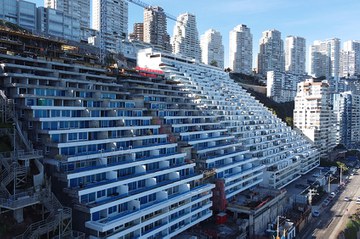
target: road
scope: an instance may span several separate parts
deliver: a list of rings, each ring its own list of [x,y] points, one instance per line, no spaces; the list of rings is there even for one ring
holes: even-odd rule
[[[357,208],[360,207],[356,204],[356,200],[359,195],[360,197],[360,175],[354,175],[346,186],[344,190],[339,192],[329,205],[326,207],[321,209],[320,216],[316,218],[312,218],[309,223],[305,228],[299,235],[299,237],[304,239],[315,238],[321,239],[325,238],[330,239],[336,239],[339,234],[345,227],[349,216],[355,213]],[[345,196],[349,196],[352,200],[348,202],[343,200]]]

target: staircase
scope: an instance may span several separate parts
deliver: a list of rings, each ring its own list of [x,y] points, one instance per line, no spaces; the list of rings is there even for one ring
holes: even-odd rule
[[[63,220],[71,218],[71,209],[69,208],[65,208],[61,211],[54,215],[50,215],[47,219],[31,224],[25,232],[21,235],[15,238],[18,239],[35,239],[39,238],[43,235],[47,234],[49,232],[59,230],[63,221]],[[65,233],[61,233],[62,235]]]
[[[71,230],[67,230],[71,228],[63,225],[71,223],[72,213],[71,208],[63,207],[54,194],[49,190],[45,190],[42,196],[42,201],[41,201],[46,208],[49,212],[48,217],[44,220],[31,224],[23,234],[15,238],[18,239],[34,239],[39,238],[44,235],[50,232],[63,229],[60,234],[64,236],[71,233]]]
[[[8,99],[3,90],[0,90],[0,104],[2,115],[2,121],[3,123],[7,122],[13,118],[15,118],[14,117],[11,105],[12,101]]]
[[[2,111],[2,119],[4,123],[7,123],[11,121],[13,122],[18,134],[21,139],[27,150],[31,150],[34,148],[33,147],[32,143],[28,140],[28,136],[22,124],[17,118],[17,116],[14,108],[14,104],[13,100],[8,99],[3,90],[0,90],[0,104]],[[9,129],[8,132],[9,136],[13,138],[14,136],[10,131],[10,135],[9,133]]]
[[[11,165],[9,169],[4,169],[1,174],[0,176],[1,184],[5,187],[11,182],[14,180],[17,180],[17,178],[22,177],[26,177],[27,173],[27,167],[23,166],[19,166],[21,165],[17,164],[18,163]]]

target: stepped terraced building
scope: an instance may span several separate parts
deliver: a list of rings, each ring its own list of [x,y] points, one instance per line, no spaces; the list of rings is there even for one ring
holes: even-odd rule
[[[52,176],[53,186],[61,202],[72,207],[74,229],[84,232],[92,238],[170,238],[212,216],[211,206],[216,211],[224,210],[227,202],[241,192],[261,184],[274,188],[282,188],[319,165],[318,152],[297,133],[293,131],[218,68],[196,63],[192,60],[170,54],[160,54],[147,49],[139,53],[137,70],[123,70],[101,67],[92,55],[85,53],[79,58],[80,51],[58,42],[40,38],[35,39],[39,47],[47,47],[47,53],[39,51],[36,56],[29,53],[38,51],[32,47],[34,39],[26,40],[26,34],[17,36],[23,45],[0,44],[0,87],[16,104],[17,113],[27,129],[35,148],[44,150],[46,172]],[[28,50],[27,56],[22,50]]]
[[[216,174],[215,178],[224,180],[226,197],[231,200],[235,188],[239,192],[252,184],[260,183],[272,188],[282,188],[302,175],[319,165],[319,157],[318,153],[311,144],[274,115],[265,107],[231,79],[226,73],[207,65],[196,63],[192,59],[178,57],[149,50],[144,50],[139,53],[138,62],[139,66],[160,70],[164,70],[167,77],[176,80],[182,84],[190,96],[194,97],[202,111],[214,116],[233,138],[233,142],[239,142],[242,149],[246,152],[243,158],[252,160],[243,164],[237,164],[237,158],[220,158],[213,164],[214,160],[204,160],[205,167],[211,169],[215,167]],[[265,168],[261,180],[257,181],[256,173],[259,169],[257,159]]]

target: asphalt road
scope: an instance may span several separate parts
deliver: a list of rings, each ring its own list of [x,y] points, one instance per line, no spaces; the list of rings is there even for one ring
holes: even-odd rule
[[[346,186],[344,190],[340,191],[328,206],[324,207],[320,206],[320,216],[311,219],[307,226],[306,225],[304,230],[299,234],[299,238],[306,239],[314,238],[321,239],[327,238],[328,239],[336,239],[339,234],[345,227],[349,216],[355,213],[357,208],[360,207],[360,204],[356,204],[356,200],[359,195],[360,197],[360,175],[354,175]],[[352,200],[348,202],[344,200],[345,196],[350,197]]]

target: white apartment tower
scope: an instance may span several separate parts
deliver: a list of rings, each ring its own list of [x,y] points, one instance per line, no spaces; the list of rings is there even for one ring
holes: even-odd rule
[[[290,73],[294,74],[303,75],[307,72],[305,70],[306,68],[306,42],[305,38],[300,37],[296,36],[287,36],[285,42],[285,70]]]
[[[208,29],[201,37],[201,46],[202,62],[206,64],[216,66],[222,69],[224,68],[224,47],[222,43],[222,38],[221,33],[213,29]]]
[[[113,52],[119,52],[120,50],[121,40],[126,39],[128,28],[128,2],[124,0],[93,0],[93,18],[92,27],[100,32],[100,48],[103,50],[107,50]]]
[[[180,54],[184,56],[193,58],[200,61],[201,57],[201,51],[199,39],[198,32],[196,24],[196,19],[195,15],[189,13],[185,13],[178,16],[176,24],[174,30],[172,41],[172,51],[176,54]]]
[[[277,30],[270,30],[262,32],[262,37],[260,40],[260,50],[258,55],[258,59],[257,66],[258,64],[257,72],[262,75],[266,76],[266,71],[279,71],[281,72],[285,70],[284,47],[284,43],[281,37],[281,33]]]
[[[335,120],[330,103],[329,84],[325,81],[319,81],[317,82],[312,79],[307,79],[307,80],[298,84],[297,94],[295,98],[294,119],[294,126],[300,130],[306,136],[311,140],[320,152],[320,157],[327,157],[327,153],[331,151],[335,146]]]
[[[162,46],[165,50],[167,50],[171,51],[170,38],[169,34],[167,32],[167,22],[166,15],[162,7],[156,6],[152,6],[145,9],[144,10],[144,33],[143,39],[144,37],[144,42],[150,43],[150,44]]]
[[[341,50],[340,68],[341,68],[340,72],[340,76],[343,77],[351,76],[356,75],[360,75],[360,41],[351,41],[353,40],[344,42],[344,46],[342,52]]]
[[[310,47],[311,69],[311,74],[316,77],[324,76],[328,79],[332,77],[338,77],[340,72],[340,41],[337,37],[332,39],[330,39],[323,41],[315,41],[313,45]]]
[[[305,76],[302,76],[297,74],[293,74],[286,72],[272,71],[268,71],[267,74],[267,97],[268,97],[279,103],[293,101],[296,95],[296,92],[297,84],[303,80],[304,80]]]
[[[75,18],[79,19],[81,28],[90,28],[90,0],[44,0],[44,6],[47,8],[52,8],[63,12],[64,13],[68,14]]]
[[[252,74],[252,50],[253,48],[252,43],[253,37],[251,33],[249,28],[245,25],[242,24],[237,26],[232,30],[230,31],[229,38],[229,58],[230,68],[235,72],[247,74]]]

